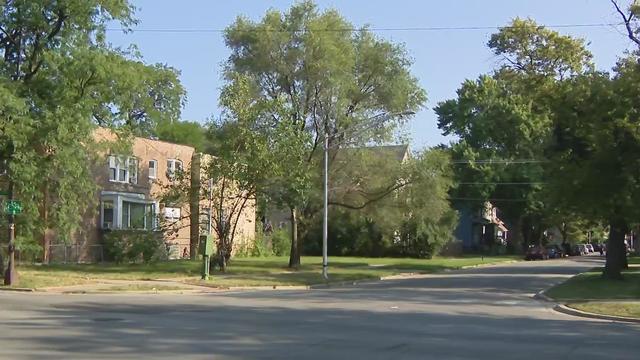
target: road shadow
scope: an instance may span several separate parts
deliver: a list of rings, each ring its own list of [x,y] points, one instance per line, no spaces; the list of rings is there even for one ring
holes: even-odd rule
[[[441,314],[434,312],[394,310],[346,310],[338,308],[317,308],[303,309],[292,306],[233,306],[216,304],[215,298],[208,304],[122,304],[115,298],[111,303],[83,301],[36,310],[33,317],[18,321],[4,321],[1,338],[0,358],[40,359],[45,352],[48,359],[91,358],[172,358],[176,359],[199,358],[249,358],[273,359],[292,358],[315,359],[337,358],[366,359],[422,359],[426,358],[443,359],[539,359],[571,358],[582,359],[637,359],[639,326],[591,321],[574,321],[559,314],[557,319],[545,320],[527,316],[496,316],[482,313],[472,314],[467,313]]]

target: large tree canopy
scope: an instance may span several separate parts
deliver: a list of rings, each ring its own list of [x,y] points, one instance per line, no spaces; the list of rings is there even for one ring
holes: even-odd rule
[[[127,28],[135,23],[132,6],[125,0],[102,0],[38,1],[16,0],[4,3],[0,15],[0,94],[3,98],[3,110],[0,119],[0,153],[8,164],[9,171],[5,181],[13,196],[22,200],[25,212],[19,217],[17,233],[23,245],[34,242],[47,229],[55,229],[58,239],[67,240],[77,227],[95,188],[91,171],[97,148],[92,136],[96,125],[115,127],[126,125],[128,132],[149,133],[158,120],[178,117],[184,91],[178,81],[176,71],[163,65],[149,66],[127,52],[110,48],[105,41],[105,27],[114,20]]]
[[[414,76],[410,72],[411,61],[404,47],[379,38],[365,28],[357,29],[334,10],[320,11],[310,0],[293,5],[286,13],[271,9],[258,23],[240,16],[225,32],[225,42],[232,52],[225,67],[225,75],[231,83],[239,72],[248,78],[253,89],[250,94],[257,100],[279,102],[283,110],[263,118],[299,133],[308,133],[309,144],[301,144],[305,151],[290,151],[300,158],[289,157],[281,160],[287,165],[313,161],[327,133],[331,147],[346,143],[362,145],[374,141],[380,142],[391,139],[395,131],[407,118],[406,113],[417,111],[425,101],[425,93]],[[284,203],[291,211],[295,229],[298,210],[305,205],[311,177],[298,171],[283,171],[283,179],[277,192],[277,202]],[[299,265],[299,255],[295,230],[293,230],[291,266]]]
[[[513,240],[522,239],[525,245],[541,237],[549,209],[544,185],[546,160],[545,149],[550,140],[553,128],[551,105],[559,82],[587,72],[592,68],[591,55],[584,47],[584,41],[562,35],[538,25],[532,20],[515,19],[512,23],[492,35],[488,45],[502,60],[502,64],[491,74],[480,76],[476,81],[466,80],[457,93],[457,98],[440,103],[435,109],[439,119],[439,126],[446,135],[456,135],[460,140],[451,147],[454,159],[460,163],[455,168],[459,185],[454,193],[454,198],[472,202],[479,206],[486,200],[491,200],[502,209],[507,219],[515,229]]]

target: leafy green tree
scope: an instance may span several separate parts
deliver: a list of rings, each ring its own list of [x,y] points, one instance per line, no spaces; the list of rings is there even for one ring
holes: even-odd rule
[[[222,272],[226,269],[227,263],[231,256],[237,226],[240,220],[244,216],[243,212],[248,206],[253,206],[258,192],[265,188],[279,176],[280,172],[276,158],[286,155],[279,148],[295,145],[291,137],[286,136],[289,131],[278,124],[271,126],[265,117],[282,111],[278,102],[260,99],[256,101],[252,94],[253,88],[248,77],[237,74],[222,91],[220,103],[226,111],[219,122],[212,123],[209,132],[209,139],[214,156],[208,164],[203,164],[206,169],[207,177],[213,184],[213,191],[205,193],[212,203],[213,217],[212,227],[218,239],[218,253],[217,260]]]
[[[425,150],[401,161],[390,148],[358,148],[338,151],[335,156],[331,203],[335,205],[330,214],[329,229],[329,252],[334,255],[430,257],[436,255],[445,244],[453,240],[452,234],[457,223],[456,213],[450,206],[448,193],[453,183],[452,171],[448,156],[443,150]],[[306,250],[312,253],[319,253],[321,241],[320,234],[321,219],[315,218],[311,225],[312,231],[308,232]],[[389,191],[390,195],[381,196]],[[390,183],[394,189],[389,190]]]
[[[306,1],[293,5],[285,14],[271,9],[258,23],[241,16],[225,30],[225,42],[232,51],[224,71],[230,80],[238,72],[250,78],[253,87],[252,96],[257,100],[279,101],[287,111],[271,115],[269,121],[284,123],[298,134],[308,134],[309,144],[303,144],[306,162],[313,162],[316,154],[321,148],[326,134],[332,143],[344,141],[347,134],[355,145],[388,140],[396,128],[406,120],[406,116],[393,115],[419,109],[425,101],[425,93],[409,70],[411,62],[403,46],[380,39],[365,28],[356,29],[334,10],[320,12],[313,2]],[[293,227],[297,227],[298,214],[305,205],[305,192],[312,177],[302,172],[286,172],[287,177],[283,184],[293,184],[277,202],[285,204],[291,210]],[[292,244],[290,266],[300,265],[299,244]],[[301,159],[285,160],[291,164],[299,164]],[[347,31],[326,31],[329,29],[344,29]],[[296,237],[292,235],[292,242],[297,243]]]
[[[453,234],[458,221],[457,213],[451,207],[448,194],[454,183],[453,174],[449,156],[446,152],[439,150],[427,150],[418,154],[405,164],[407,186],[400,189],[398,195],[395,199],[396,207],[402,209],[401,227],[398,233],[397,246],[401,246],[401,255],[430,258],[438,254],[445,245],[453,240]]]
[[[1,93],[6,101],[0,121],[0,153],[8,162],[7,186],[10,191],[9,198],[18,197],[23,203],[24,211],[18,219],[17,235],[20,241],[36,241],[39,236],[43,237],[44,259],[48,261],[46,229],[53,229],[59,239],[67,240],[77,227],[84,211],[92,205],[86,201],[93,198],[95,187],[91,172],[100,145],[94,141],[93,134],[96,124],[107,126],[130,125],[127,130],[136,132],[170,104],[172,109],[180,108],[172,101],[182,96],[180,90],[176,97],[160,95],[147,102],[150,91],[161,91],[163,82],[149,79],[161,72],[163,80],[169,79],[174,89],[181,88],[173,71],[154,70],[138,61],[130,59],[124,52],[112,49],[105,43],[105,30],[108,23],[116,21],[126,28],[135,23],[132,6],[125,0],[102,0],[38,1],[16,0],[4,4],[0,16],[0,50],[3,60],[0,64]],[[12,243],[9,247],[11,260],[16,245]],[[9,276],[6,280],[13,283],[17,278]]]
[[[547,213],[545,186],[545,149],[551,137],[553,125],[550,105],[559,82],[592,70],[591,55],[584,47],[584,41],[561,35],[556,32],[537,25],[533,20],[516,19],[507,27],[503,28],[491,37],[488,46],[504,61],[492,74],[480,76],[476,81],[466,80],[458,91],[457,98],[440,103],[435,109],[439,119],[439,126],[445,135],[456,135],[460,140],[451,146],[451,151],[457,163],[455,170],[459,185],[453,193],[454,200],[471,201],[479,209],[486,200],[492,200],[503,211],[509,223],[516,228],[514,240],[525,245],[541,239]]]
[[[636,99],[640,95],[636,85],[640,77],[636,56],[631,55],[620,60],[613,72],[613,76],[606,73],[594,73],[577,78],[565,83],[559,91],[559,99],[556,106],[554,140],[549,152],[553,159],[551,169],[564,175],[551,178],[555,198],[558,202],[589,219],[606,222],[609,226],[609,237],[607,245],[607,260],[603,274],[606,278],[621,279],[621,271],[626,265],[626,253],[624,247],[624,238],[630,227],[637,219],[638,213],[636,205],[640,195],[637,189],[639,168],[633,154],[640,150],[640,139],[637,134],[636,116],[639,106]]]
[[[81,78],[82,87],[93,84],[98,90],[86,95],[94,100],[93,116],[97,124],[101,126],[123,128],[135,135],[146,137],[152,135],[160,136],[159,131],[170,131],[167,124],[176,124],[180,118],[181,110],[184,104],[185,91],[178,78],[179,72],[175,69],[163,64],[145,64],[141,59],[141,55],[135,51],[124,51],[117,49],[105,49],[100,52],[92,49],[91,53],[82,69],[86,72],[86,78]],[[186,124],[183,130],[188,130]]]
[[[207,129],[197,122],[183,121],[162,121],[157,124],[154,132],[157,137],[161,140],[193,146],[197,150],[201,152],[207,151],[206,144]]]

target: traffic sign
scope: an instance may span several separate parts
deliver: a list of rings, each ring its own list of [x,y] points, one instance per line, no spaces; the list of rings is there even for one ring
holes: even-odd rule
[[[0,196],[8,196],[8,191],[2,190],[0,190]]]
[[[4,207],[5,213],[13,215],[16,215],[22,212],[22,205],[20,201],[15,200],[11,200],[6,202]]]

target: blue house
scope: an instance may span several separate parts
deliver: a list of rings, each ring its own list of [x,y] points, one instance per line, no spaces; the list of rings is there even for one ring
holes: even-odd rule
[[[463,251],[468,252],[477,252],[498,246],[502,246],[506,245],[507,236],[508,230],[505,224],[498,216],[499,210],[489,202],[485,202],[484,208],[478,209],[473,207],[467,202],[456,202],[453,207],[458,211],[459,217],[459,222],[454,234],[456,238],[462,242]]]

